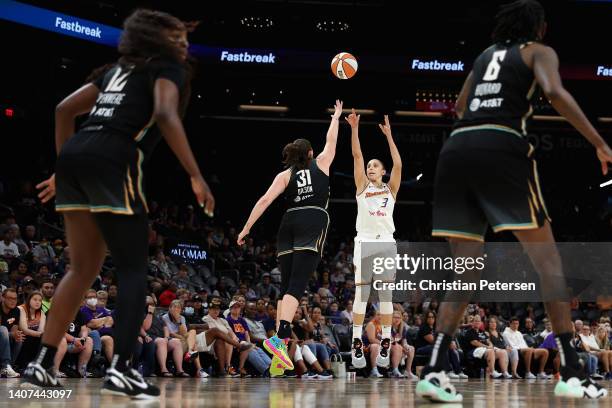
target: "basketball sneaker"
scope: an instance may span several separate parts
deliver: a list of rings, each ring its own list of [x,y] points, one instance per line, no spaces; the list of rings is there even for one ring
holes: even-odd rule
[[[274,378],[278,377],[282,377],[284,374],[285,369],[281,361],[275,356],[273,356],[271,365],[269,369],[270,375],[270,376]]]
[[[294,366],[288,354],[286,343],[275,335],[265,340],[263,344],[265,349],[272,355],[277,357],[284,367],[285,369],[290,370],[294,369]]]
[[[123,373],[112,367],[106,370],[106,374],[101,392],[107,394],[126,396],[136,399],[151,399],[158,398],[160,394],[160,391],[158,387],[144,380],[139,372],[130,368]]]
[[[425,377],[417,383],[416,390],[417,396],[435,402],[462,402],[463,398],[461,394],[457,392],[453,385],[451,384],[447,375],[442,371],[440,372],[431,372],[425,375]]]
[[[53,372],[52,368],[46,370],[38,363],[30,362],[23,373],[23,378],[24,382],[20,385],[23,387],[30,387],[41,388],[56,387],[61,388],[62,386],[57,379],[56,375]]]
[[[576,370],[566,367],[561,369],[562,373],[561,378],[557,383],[554,390],[555,396],[569,398],[583,398],[596,399],[606,397],[609,392],[590,378],[584,375],[583,369]]]
[[[390,364],[390,339],[387,338],[382,340],[380,345],[379,352],[376,358],[376,366],[384,368],[388,368]]]
[[[351,352],[352,362],[353,367],[360,369],[364,368],[367,364],[363,351],[363,345],[361,339],[358,338],[354,338]]]

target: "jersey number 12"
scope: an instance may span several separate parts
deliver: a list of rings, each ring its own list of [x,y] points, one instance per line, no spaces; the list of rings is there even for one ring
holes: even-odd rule
[[[300,177],[297,180],[297,187],[299,188],[307,186],[312,184],[311,179],[310,170],[306,169],[307,170],[301,170],[295,173]]]
[[[500,63],[504,60],[507,50],[501,50],[499,51],[495,51],[492,56],[491,60],[488,65],[485,73],[482,80],[488,81],[492,81],[497,80],[501,68]]]

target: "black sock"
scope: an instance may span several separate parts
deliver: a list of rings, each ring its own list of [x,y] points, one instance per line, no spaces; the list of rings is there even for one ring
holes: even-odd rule
[[[280,320],[279,329],[277,333],[277,337],[281,338],[279,339],[284,339],[292,337],[291,336],[291,327],[290,322],[284,320]]]
[[[579,361],[577,353],[571,342],[574,337],[572,333],[564,333],[556,335],[556,341],[559,352],[561,368],[561,373],[564,378],[575,376],[582,371]]]
[[[452,338],[451,336],[442,333],[438,333],[435,340],[430,360],[427,366],[423,368],[421,376],[424,377],[427,373],[431,372],[435,372],[444,371],[449,366],[448,357],[448,351]]]
[[[43,368],[48,369],[54,366],[54,358],[56,354],[57,348],[53,346],[42,343],[39,352],[35,362],[39,363]]]

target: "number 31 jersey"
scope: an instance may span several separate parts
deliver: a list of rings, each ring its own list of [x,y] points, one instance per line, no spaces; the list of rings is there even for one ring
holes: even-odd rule
[[[292,168],[289,182],[285,191],[285,196],[288,204],[288,208],[305,207],[318,207],[323,209],[327,209],[330,194],[329,179],[328,175],[322,172],[318,166],[316,160],[311,160],[308,166],[304,169]]]
[[[357,235],[363,234],[368,235],[392,235],[395,230],[393,219],[393,212],[395,203],[395,199],[390,189],[387,184],[383,184],[380,188],[371,183],[370,182],[363,192],[356,197],[358,210],[356,225]]]
[[[464,115],[455,125],[455,129],[474,126],[483,127],[487,126],[504,130],[514,131],[520,136],[526,136],[528,121],[533,111],[532,103],[537,87],[533,71],[524,63],[520,50],[531,43],[508,45],[496,44],[488,48],[479,55],[475,61],[472,71],[472,85],[469,91]]]

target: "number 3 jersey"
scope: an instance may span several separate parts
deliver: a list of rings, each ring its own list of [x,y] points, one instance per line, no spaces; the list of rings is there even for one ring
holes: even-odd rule
[[[285,191],[285,195],[289,209],[300,207],[319,207],[323,209],[327,209],[330,194],[329,177],[319,169],[316,160],[311,160],[308,166],[304,169],[292,169],[289,182]]]
[[[483,51],[475,60],[472,71],[472,84],[469,90],[464,116],[455,125],[455,129],[475,126],[482,127],[487,126],[503,130],[513,131],[520,136],[527,136],[527,123],[532,113],[532,107],[531,103],[537,87],[533,72],[523,61],[520,50],[531,43],[509,45],[495,44]]]
[[[358,210],[356,225],[357,235],[362,236],[385,237],[392,236],[395,230],[393,219],[393,212],[395,203],[395,199],[388,185],[383,183],[381,187],[376,187],[373,183],[369,183],[363,192],[356,197]]]

